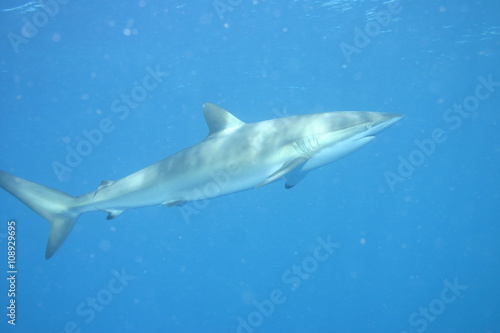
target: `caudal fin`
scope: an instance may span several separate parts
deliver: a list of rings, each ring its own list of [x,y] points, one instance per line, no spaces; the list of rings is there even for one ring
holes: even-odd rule
[[[57,251],[71,231],[75,222],[80,214],[76,209],[76,203],[77,199],[69,195],[51,188],[31,182],[4,172],[0,170],[0,186],[23,202],[34,211],[50,222],[50,231],[45,256],[47,260]]]

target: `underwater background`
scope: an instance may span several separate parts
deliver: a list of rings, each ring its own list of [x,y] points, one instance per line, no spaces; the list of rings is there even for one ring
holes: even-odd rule
[[[0,332],[263,332],[500,332],[500,175],[500,2],[491,0],[318,1],[314,0],[104,1],[53,0],[32,2],[10,0],[1,2],[0,21],[0,170],[77,196],[95,190],[103,180],[119,179],[204,139],[208,132],[202,113],[203,102],[219,104],[247,123],[291,115],[348,110],[402,113],[407,117],[382,133],[369,145],[337,162],[314,171],[293,189],[285,190],[282,180],[256,189],[175,208],[153,207],[131,210],[108,222],[101,211],[82,215],[61,249],[48,262],[44,256],[49,224],[10,194],[0,190],[0,298],[1,309]],[[15,220],[15,297],[9,297],[8,222]],[[15,322],[9,315],[10,300],[15,299]]]

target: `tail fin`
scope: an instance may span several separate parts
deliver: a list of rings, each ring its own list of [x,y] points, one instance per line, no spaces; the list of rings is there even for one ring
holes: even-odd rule
[[[47,260],[57,251],[71,231],[75,222],[80,214],[75,208],[77,199],[62,192],[17,177],[0,170],[0,186],[13,195],[37,213],[50,222],[50,232],[45,255]]]

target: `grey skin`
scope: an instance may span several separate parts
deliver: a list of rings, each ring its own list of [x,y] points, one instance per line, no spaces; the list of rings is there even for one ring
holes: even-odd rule
[[[0,186],[13,195],[50,222],[50,232],[46,250],[46,259],[52,257],[67,237],[80,214],[93,211],[103,211],[108,213],[108,219],[116,217],[125,210],[146,206],[165,205],[170,207],[197,200],[202,200],[262,186],[281,178],[286,178],[285,188],[291,188],[302,180],[309,171],[340,159],[372,141],[377,134],[402,118],[401,114],[350,111],[321,113],[274,119],[255,123],[244,123],[227,111],[213,104],[207,103],[202,107],[209,130],[208,136],[201,142],[121,179],[114,181],[103,181],[96,191],[75,197],[42,185],[37,184],[0,171]]]

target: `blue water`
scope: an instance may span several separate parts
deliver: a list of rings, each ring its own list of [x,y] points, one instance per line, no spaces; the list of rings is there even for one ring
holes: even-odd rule
[[[2,1],[0,15],[1,141],[0,169],[75,196],[95,190],[102,180],[118,179],[202,140],[207,134],[201,107],[204,102],[216,103],[248,123],[282,116],[341,110],[363,110],[404,113],[405,119],[377,136],[377,140],[342,160],[312,172],[296,187],[286,191],[282,182],[192,205],[188,214],[181,208],[154,207],[131,210],[108,222],[101,211],[82,215],[62,248],[48,262],[44,257],[49,223],[5,191],[0,191],[1,332],[500,332],[499,166],[500,162],[500,3],[496,1],[415,1],[316,0],[271,1],[257,0],[96,2],[92,1],[28,2]],[[8,323],[9,288],[7,258],[7,222],[16,220],[16,326]],[[78,150],[81,154],[68,161],[68,154]]]

